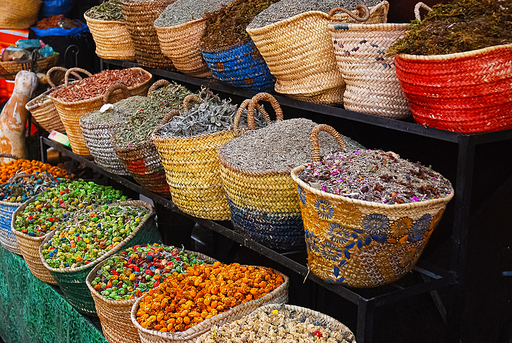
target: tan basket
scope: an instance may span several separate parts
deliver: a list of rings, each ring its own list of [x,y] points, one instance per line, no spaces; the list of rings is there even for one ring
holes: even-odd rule
[[[142,343],[163,343],[167,342],[180,343],[195,343],[198,337],[208,331],[215,325],[219,326],[231,322],[251,313],[259,307],[269,304],[280,304],[288,302],[288,294],[289,278],[278,271],[274,270],[275,273],[280,275],[284,278],[284,283],[272,292],[258,299],[247,302],[234,307],[225,312],[223,312],[201,322],[187,330],[182,332],[170,333],[153,330],[149,330],[141,326],[136,319],[136,314],[139,308],[139,304],[144,298],[144,296],[137,299],[131,310],[131,320],[137,329]]]
[[[441,218],[447,204],[454,195],[453,188],[447,197],[411,203],[390,205],[354,199],[317,190],[298,178],[298,174],[307,166],[303,165],[293,169],[291,174],[298,187],[308,253],[308,266],[314,274],[328,282],[335,283],[342,283],[355,287],[374,287],[395,281],[412,270],[423,250],[431,234]],[[311,136],[313,160],[320,161],[318,135],[320,131],[325,131],[335,136],[340,145],[344,145],[341,135],[328,125],[318,125],[313,130]]]
[[[79,123],[80,117],[92,111],[100,109],[104,102],[104,96],[98,96],[90,99],[73,102],[65,102],[55,98],[50,94],[49,96],[53,101],[56,107],[60,117],[65,127],[73,152],[80,155],[90,156],[90,152],[85,143]],[[136,86],[128,87],[130,92],[129,96],[138,95],[145,96],[147,92],[152,75],[152,74],[141,68],[136,67],[130,69],[138,69],[150,76],[148,80]],[[92,77],[92,74],[85,70],[80,68],[71,68],[66,72],[65,81],[65,86],[69,86],[69,74],[74,71],[82,72]],[[121,92],[116,91],[112,96],[111,101],[116,102],[121,99]]]
[[[137,328],[133,324],[131,320],[131,311],[136,299],[119,301],[106,299],[95,290],[91,284],[95,277],[98,271],[110,258],[95,267],[89,274],[86,280],[86,284],[90,291],[94,300],[96,311],[101,323],[103,333],[110,343],[139,343],[140,340]],[[186,251],[188,254],[193,253],[200,259],[209,263],[217,262],[210,257],[200,253],[190,251]]]
[[[4,75],[1,77],[6,80],[15,80],[16,73],[22,70],[26,70],[40,72],[44,72],[48,69],[56,65],[58,61],[60,54],[56,53],[52,55],[36,61],[29,60],[20,62],[16,61],[0,61],[0,75]]]
[[[101,58],[105,59],[122,60],[135,60],[135,51],[133,42],[128,32],[124,21],[111,21],[95,19],[88,16],[89,10],[83,15],[86,21],[96,46],[96,55]]]
[[[401,88],[399,79],[396,75],[394,57],[387,54],[388,48],[405,35],[408,24],[341,24],[330,23],[328,26],[331,33],[337,62],[346,85],[344,96],[344,107],[349,110],[397,119],[402,119],[411,115],[408,102],[404,93]]]
[[[330,15],[319,11],[309,11],[264,27],[247,30],[268,66],[271,72],[277,79],[275,86],[276,91],[301,100],[320,103],[342,103],[345,84],[336,63],[332,45],[332,39],[326,25],[331,21]],[[386,22],[389,3],[385,1],[371,8],[366,23],[375,23]],[[336,22],[349,22],[350,18],[347,13],[333,17]],[[352,12],[350,16],[357,18],[363,11],[359,8]]]
[[[202,55],[200,47],[200,40],[205,31],[206,26],[204,17],[203,18],[188,22],[183,24],[170,27],[163,27],[155,26],[156,31],[158,36],[162,53],[171,59],[175,68],[183,73],[197,77],[211,78],[212,74]]]
[[[41,0],[0,0],[0,28],[5,29],[27,29],[31,26],[36,23],[39,9],[42,2]]]
[[[153,1],[122,1],[122,11],[127,30],[129,33],[134,44],[136,62],[143,66],[164,69],[174,69],[171,60],[162,53],[156,30],[155,31],[154,22],[168,5],[172,4],[176,0],[157,0]]]

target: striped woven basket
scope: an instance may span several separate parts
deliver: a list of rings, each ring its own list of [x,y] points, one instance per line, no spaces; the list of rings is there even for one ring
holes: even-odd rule
[[[21,61],[0,61],[0,74],[2,79],[9,80],[15,80],[16,75],[18,71],[25,70],[40,72],[45,72],[57,64],[60,54],[56,52],[54,54],[38,60],[34,61],[30,60]]]
[[[292,170],[291,175],[298,187],[308,255],[308,266],[315,275],[330,283],[341,283],[356,287],[374,287],[395,281],[412,270],[423,250],[431,234],[441,218],[447,204],[454,195],[453,188],[447,197],[411,203],[391,205],[354,199],[317,190],[298,178],[298,174],[307,166],[303,165]],[[320,131],[325,131],[333,135],[342,146],[345,144],[340,134],[328,125],[317,125],[311,134],[313,161],[320,161],[318,135]]]
[[[333,53],[332,40],[326,25],[332,20],[328,14],[318,11],[309,11],[264,27],[252,29],[248,28],[247,31],[266,62],[270,71],[276,78],[275,91],[300,100],[318,103],[342,103],[345,86],[342,76],[339,70]],[[369,8],[369,14],[360,7],[355,11],[333,17],[338,23],[349,22],[353,18],[359,21],[364,20],[368,23],[377,23],[386,22],[389,4],[386,0],[379,5]],[[358,17],[364,13],[368,14],[364,18]]]

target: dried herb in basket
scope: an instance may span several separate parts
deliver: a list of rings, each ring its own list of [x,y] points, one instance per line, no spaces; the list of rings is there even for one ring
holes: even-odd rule
[[[125,21],[122,12],[122,4],[121,0],[110,0],[108,1],[103,1],[100,5],[92,7],[87,13],[87,16],[93,19],[103,20],[108,21]]]
[[[430,55],[449,54],[474,50],[492,46],[512,43],[512,0],[458,0],[445,5],[441,4],[435,5],[422,21],[415,20],[411,22],[407,35],[396,43],[389,49],[388,53],[393,54],[403,53],[417,55]]]

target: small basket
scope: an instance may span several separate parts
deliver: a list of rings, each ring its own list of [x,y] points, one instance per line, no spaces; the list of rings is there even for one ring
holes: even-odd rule
[[[135,59],[141,66],[164,69],[174,69],[171,60],[162,53],[157,33],[154,26],[154,22],[168,5],[172,4],[176,0],[157,0],[153,1],[122,1],[122,11],[127,30],[134,44],[135,54]]]
[[[27,29],[31,26],[36,23],[39,9],[42,2],[41,0],[2,0],[0,3],[0,28],[5,29]]]
[[[135,60],[135,53],[134,44],[128,32],[124,21],[106,20],[94,19],[88,16],[90,9],[83,14],[96,46],[96,55],[101,58],[105,59],[122,60]]]
[[[406,95],[414,118],[419,124],[445,130],[464,133],[487,132],[512,129],[512,65],[512,43],[465,52],[431,56],[400,54],[395,58],[397,76]],[[425,7],[423,3],[418,3],[415,9],[416,19],[420,20],[419,11],[420,6]]]
[[[49,96],[53,101],[66,130],[73,152],[80,155],[90,156],[90,152],[85,143],[79,123],[80,117],[92,111],[100,109],[104,102],[104,95],[84,100],[72,102],[66,102],[59,99],[55,98],[50,94]],[[152,75],[144,69],[136,67],[137,68],[130,68],[134,70],[138,69],[149,76],[148,80],[136,86],[128,87],[130,92],[129,96],[138,95],[145,96],[147,92]],[[85,70],[80,68],[71,68],[66,72],[65,79],[65,86],[69,86],[69,74],[74,71],[82,72],[92,77],[92,74]],[[121,99],[119,92],[116,91],[112,96],[111,101],[116,102]]]
[[[131,312],[131,321],[137,329],[142,343],[195,343],[199,336],[207,332],[215,325],[219,326],[231,322],[251,313],[262,306],[270,304],[280,304],[288,302],[288,296],[289,278],[285,275],[275,270],[274,273],[281,275],[285,282],[273,291],[258,299],[247,302],[234,307],[228,310],[203,321],[185,331],[173,333],[156,331],[157,330],[149,330],[141,326],[136,319],[136,314],[139,308],[139,303],[144,299],[144,295],[138,299],[133,306]]]
[[[126,300],[112,300],[106,299],[102,296],[93,288],[92,283],[97,273],[107,261],[107,259],[96,266],[88,275],[86,281],[87,286],[93,297],[97,314],[100,320],[102,328],[102,332],[110,343],[140,343],[140,339],[137,328],[133,324],[131,320],[131,311],[136,299]],[[202,260],[208,263],[213,263],[217,261],[210,257],[200,253],[184,250],[188,254],[192,253],[196,255],[198,259]]]
[[[228,83],[235,87],[244,88],[248,88],[252,90],[261,91],[269,89],[274,86],[276,79],[270,72],[264,60],[252,40],[243,44],[212,50],[207,50],[201,47],[203,57],[211,71],[215,79]]]
[[[60,55],[57,52],[52,55],[46,57],[42,59],[35,61],[30,60],[22,61],[0,61],[0,74],[3,79],[12,81],[16,79],[15,78],[18,71],[25,70],[40,72],[43,72],[57,64]]]
[[[137,228],[126,238],[115,247],[108,252],[89,264],[76,268],[67,268],[65,269],[53,268],[48,265],[42,253],[43,245],[49,241],[54,235],[56,230],[49,233],[40,245],[39,250],[40,259],[60,288],[66,300],[79,312],[83,314],[96,314],[95,304],[91,294],[86,284],[86,279],[90,271],[98,264],[107,259],[122,249],[133,245],[160,242],[161,240],[154,218],[155,214],[152,206],[142,201],[125,201],[113,203],[107,206],[136,206],[148,209],[148,216],[141,220]]]
[[[343,102],[345,109],[389,118],[402,119],[410,116],[409,105],[396,75],[394,57],[387,54],[388,48],[405,35],[407,28],[407,24],[340,24],[330,23],[328,27],[332,37],[337,63],[347,87],[343,97]]]
[[[333,53],[332,40],[326,25],[332,20],[328,14],[318,11],[309,11],[261,28],[246,29],[266,62],[270,71],[276,78],[275,91],[300,100],[318,103],[342,103],[345,86],[342,76],[336,64],[336,60]],[[366,23],[375,23],[386,22],[389,4],[386,0],[378,5],[370,8]],[[348,22],[351,17],[361,20],[367,19],[355,16],[362,13],[358,10],[344,14],[335,17],[336,22]]]
[[[395,281],[412,270],[423,250],[431,234],[441,218],[447,204],[454,195],[453,188],[448,197],[411,203],[390,205],[354,199],[317,190],[298,178],[298,174],[307,166],[302,165],[292,170],[291,175],[298,186],[308,254],[308,267],[317,276],[330,283],[342,283],[355,287],[374,287]],[[318,125],[312,130],[311,137],[313,160],[320,161],[318,135],[320,131],[326,131],[335,137],[341,146],[345,144],[340,134],[328,125]]]
[[[161,50],[164,55],[170,58],[175,68],[179,71],[192,76],[208,78],[212,77],[212,73],[203,58],[200,47],[200,40],[206,28],[205,17],[182,24],[170,27],[163,27],[155,26],[159,41]]]
[[[2,201],[0,201],[0,242],[3,247],[13,253],[20,255],[22,255],[16,236],[14,232],[11,228],[11,223],[13,216],[15,212],[22,204],[17,202],[13,203]]]

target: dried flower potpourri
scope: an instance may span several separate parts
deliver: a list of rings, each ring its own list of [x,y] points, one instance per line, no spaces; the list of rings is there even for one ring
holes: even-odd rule
[[[43,245],[42,254],[49,266],[53,268],[76,268],[91,263],[115,247],[126,238],[139,226],[141,221],[149,214],[146,208],[124,205],[114,206],[102,205],[104,206],[74,212],[68,221],[57,223],[55,234],[48,242]]]
[[[186,23],[194,20],[201,19],[207,12],[211,12],[219,10],[223,4],[227,4],[231,0],[177,0],[166,8],[155,21],[153,25],[160,27],[171,27]]]
[[[86,182],[82,180],[76,180],[48,190],[39,195],[34,202],[29,203],[24,210],[15,220],[15,229],[20,232],[25,233],[31,236],[36,236],[40,237],[56,228],[57,223],[69,220],[71,213],[83,208],[87,208],[93,204],[99,205],[126,200],[126,196],[123,196],[121,191],[116,190],[109,186],[98,185],[93,182]]]
[[[115,300],[127,300],[139,297],[150,289],[158,286],[169,273],[186,273],[187,268],[195,264],[203,264],[205,262],[197,258],[195,254],[186,252],[172,246],[165,246],[156,244],[144,246],[138,245],[128,248],[112,257],[105,263],[97,273],[91,284],[104,298]]]
[[[34,174],[26,174],[24,173],[13,176],[9,182],[0,185],[0,201],[13,202],[26,202],[30,197],[43,192],[50,188],[54,188],[63,182],[65,183],[69,181],[64,178],[54,178],[51,173],[47,172],[41,173],[37,172]]]
[[[211,265],[195,265],[187,269],[186,274],[174,273],[169,276],[156,288],[149,291],[144,297],[136,314],[137,322],[146,329],[168,332],[176,332],[183,331],[230,308],[263,296],[278,288],[284,281],[282,276],[275,273],[271,268],[251,266],[243,266],[237,263],[226,265],[216,262]]]
[[[121,0],[110,0],[108,1],[103,1],[100,5],[92,7],[86,14],[89,17],[93,19],[109,21],[125,21],[122,12],[122,4]]]
[[[19,159],[17,160],[8,162],[0,165],[0,183],[5,183],[13,176],[20,173],[31,174],[38,172],[47,172],[51,173],[54,178],[68,178],[67,170],[39,161],[33,160]]]
[[[315,162],[308,164],[297,176],[312,187],[333,194],[371,202],[380,202],[386,204],[396,204],[409,203],[447,197],[451,191],[451,183],[441,175],[430,168],[401,158],[396,154],[379,150],[359,150],[361,151],[337,152],[326,155],[321,162]]]

